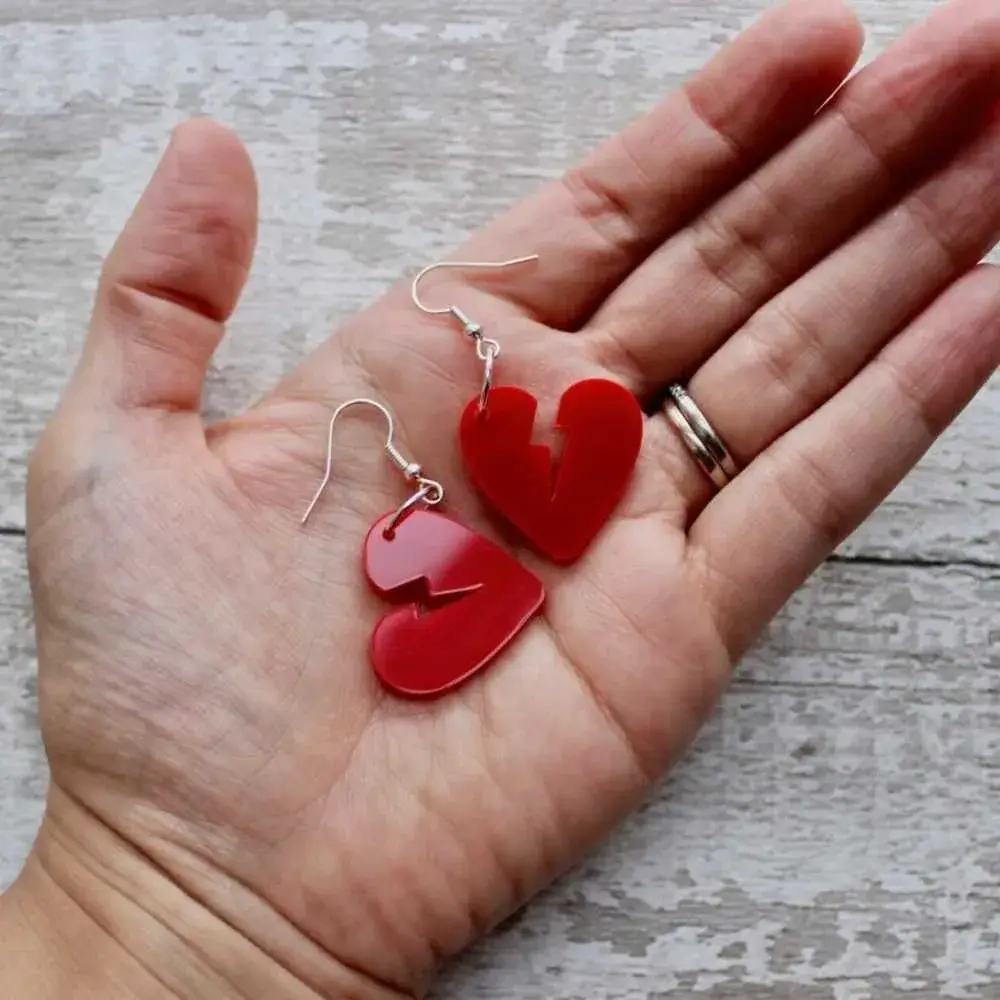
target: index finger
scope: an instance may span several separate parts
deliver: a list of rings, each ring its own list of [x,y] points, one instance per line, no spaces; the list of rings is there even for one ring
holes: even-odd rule
[[[464,259],[498,260],[538,252],[541,260],[512,281],[488,283],[494,299],[501,294],[520,311],[562,330],[579,326],[617,285],[663,241],[723,193],[749,175],[759,164],[805,127],[843,81],[857,59],[863,39],[859,22],[841,0],[793,0],[774,9],[716,54],[701,71],[654,110],[598,147],[584,162],[521,203],[471,239],[458,255]],[[483,277],[470,274],[462,280],[473,287]]]

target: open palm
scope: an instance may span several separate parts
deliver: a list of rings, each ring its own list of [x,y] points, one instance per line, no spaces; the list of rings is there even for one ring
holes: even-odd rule
[[[30,553],[38,622],[43,724],[55,778],[50,813],[33,862],[67,880],[81,829],[126,846],[321,996],[419,994],[436,966],[530,896],[620,818],[688,742],[723,688],[734,660],[819,562],[883,499],[1000,361],[1000,276],[976,265],[1000,232],[999,14],[992,0],[957,0],[831,97],[858,56],[859,28],[838,2],[800,0],[771,13],[659,108],[469,242],[459,256],[486,261],[538,252],[537,264],[495,274],[449,271],[428,282],[427,297],[457,303],[503,345],[497,380],[529,389],[540,401],[539,432],[550,426],[561,392],[583,377],[609,377],[632,389],[649,411],[636,477],[616,514],[578,564],[554,568],[503,531],[467,484],[456,442],[459,414],[479,387],[480,363],[459,329],[414,309],[405,282],[345,327],[248,413],[206,428],[197,412],[204,373],[249,272],[256,222],[256,190],[247,156],[233,135],[205,121],[183,126],[106,266],[84,359],[34,457],[30,488]],[[379,399],[396,414],[400,445],[447,489],[446,512],[514,551],[547,585],[545,610],[481,676],[440,700],[412,703],[385,693],[367,663],[369,636],[386,606],[365,586],[359,551],[370,524],[405,498],[406,486],[378,452],[385,433],[377,414],[360,409],[337,425],[332,481],[308,526],[298,524],[324,469],[327,424],[335,406],[358,395]],[[745,471],[717,496],[655,406],[665,384],[684,379]]]

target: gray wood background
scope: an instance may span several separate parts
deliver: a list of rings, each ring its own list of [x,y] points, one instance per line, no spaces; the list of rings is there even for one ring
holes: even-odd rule
[[[252,286],[214,370],[208,402],[213,413],[237,408],[399,274],[437,258],[469,231],[657,99],[766,6],[765,0],[548,0],[285,0],[280,11],[250,0],[0,0],[0,673],[0,886],[12,879],[36,829],[45,783],[45,762],[36,733],[33,634],[23,559],[24,460],[79,348],[99,263],[146,178],[171,126],[192,113],[210,113],[236,126],[249,143],[261,174],[264,225]],[[543,997],[553,1000],[661,1000],[672,997],[862,1000],[999,997],[1000,981],[1000,387],[995,381],[910,479],[795,599],[742,669],[719,715],[691,755],[646,807],[592,858],[467,957],[438,987],[438,998]],[[862,0],[856,5],[870,27],[869,56],[934,5],[932,0]]]

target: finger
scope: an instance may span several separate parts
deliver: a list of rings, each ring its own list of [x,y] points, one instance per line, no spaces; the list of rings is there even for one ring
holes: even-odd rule
[[[717,613],[717,623],[734,653],[742,650],[806,577],[892,490],[1000,365],[1000,269],[983,265],[959,280],[822,408],[775,443],[715,498],[690,530],[690,562]]]
[[[177,128],[155,173],[104,266],[86,347],[76,380],[77,387],[124,408],[197,409],[207,367],[247,279],[255,245],[257,221],[257,192],[254,172],[245,148],[234,134],[212,122],[197,119]]]
[[[954,281],[975,265],[1000,238],[1000,116],[996,116],[990,128],[940,173],[927,181],[868,229],[767,305],[699,370],[691,382],[691,391],[742,466],[838,391],[882,345]]]
[[[560,329],[575,329],[661,241],[741,179],[808,123],[848,73],[859,55],[862,38],[859,23],[840,0],[795,0],[774,9],[715,56],[701,72],[649,114],[600,146],[587,160],[480,232],[455,256],[460,259],[497,260],[538,252],[539,263],[515,275],[449,274],[447,281],[466,280],[474,288],[482,286],[509,299],[516,308]],[[476,296],[466,289],[461,303],[475,316]]]
[[[594,353],[629,380],[640,395],[656,391],[666,382],[689,374],[773,296],[795,280],[904,192],[934,157],[942,161],[974,133],[1000,95],[1000,77],[995,71],[1000,54],[1000,10],[993,0],[960,0],[942,7],[850,82],[813,126],[749,180],[662,247],[611,296],[590,324]]]

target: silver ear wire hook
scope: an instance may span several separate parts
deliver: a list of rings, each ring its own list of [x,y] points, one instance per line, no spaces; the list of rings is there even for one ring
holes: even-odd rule
[[[476,269],[497,270],[534,261],[540,259],[536,253],[508,260],[497,262],[449,261],[434,263],[422,269],[413,280],[411,293],[414,304],[423,312],[429,315],[452,315],[465,326],[476,326],[459,307],[453,305],[437,308],[428,307],[419,297],[418,290],[420,282],[433,271],[444,269]]]
[[[394,444],[395,424],[391,412],[382,404],[372,399],[360,397],[341,403],[333,413],[328,427],[326,465],[323,479],[300,523],[304,526],[316,507],[331,479],[333,460],[333,442],[335,426],[341,414],[350,407],[365,405],[373,407],[379,411],[387,423],[387,434],[383,449],[384,453],[403,474],[408,481],[415,482],[419,488],[395,512],[385,530],[390,535],[408,513],[421,503],[433,506],[444,500],[444,487],[438,482],[424,477],[420,465],[407,459]]]
[[[496,340],[484,337],[482,326],[471,319],[461,308],[454,304],[436,308],[429,307],[420,298],[418,289],[421,281],[433,271],[441,269],[479,269],[496,270],[531,262],[539,259],[537,253],[498,262],[448,261],[431,264],[423,269],[414,277],[411,289],[411,297],[417,308],[429,316],[450,315],[461,323],[465,334],[475,342],[477,355],[484,365],[484,373],[480,399],[480,410],[484,409],[493,383],[493,372],[496,360],[500,353],[500,345]]]

